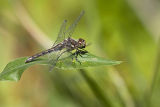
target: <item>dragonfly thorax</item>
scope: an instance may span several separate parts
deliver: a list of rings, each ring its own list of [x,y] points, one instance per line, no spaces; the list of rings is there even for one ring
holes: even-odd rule
[[[86,47],[86,43],[84,39],[80,38],[77,40],[73,39],[69,37],[68,39],[64,41],[67,48],[71,49],[72,50],[80,48],[81,49]]]

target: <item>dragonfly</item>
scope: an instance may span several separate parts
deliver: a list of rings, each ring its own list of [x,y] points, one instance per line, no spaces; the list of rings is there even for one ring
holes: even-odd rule
[[[80,38],[77,40],[73,39],[72,37],[73,31],[74,33],[75,28],[80,20],[84,14],[86,12],[82,11],[81,11],[80,15],[79,15],[73,23],[74,24],[71,24],[68,28],[67,30],[66,28],[67,20],[64,20],[60,28],[60,30],[58,34],[57,38],[52,47],[48,49],[33,55],[28,58],[25,62],[25,63],[29,63],[40,57],[50,53],[53,53],[59,51],[60,53],[57,57],[56,55],[56,60],[54,61],[55,63],[56,65],[56,63],[64,53],[69,52],[67,53],[72,53],[73,50],[77,50],[76,51],[73,55],[77,56],[76,57],[82,53],[86,52],[88,52],[83,49],[86,47],[86,41],[84,39]],[[67,38],[64,37],[67,35]]]

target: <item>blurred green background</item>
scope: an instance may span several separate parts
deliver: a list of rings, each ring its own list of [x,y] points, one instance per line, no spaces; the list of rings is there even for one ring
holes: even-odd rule
[[[84,38],[87,42],[93,44],[86,48],[90,52],[98,56],[114,60],[125,61],[121,64],[116,66],[104,66],[93,68],[89,68],[84,71],[68,71],[48,72],[47,71],[45,66],[34,66],[26,70],[19,82],[0,82],[0,107],[102,107],[148,107],[159,107],[160,103],[160,78],[159,71],[160,57],[159,53],[160,19],[160,0],[111,0],[113,1],[105,0],[28,0],[0,0],[0,71],[2,71],[6,64],[12,60],[19,57],[28,56],[45,49],[50,48],[55,40],[57,36],[60,26],[64,19],[68,19],[70,25],[79,14],[81,10],[85,10],[85,14],[78,25],[73,35],[76,39],[80,37]]]

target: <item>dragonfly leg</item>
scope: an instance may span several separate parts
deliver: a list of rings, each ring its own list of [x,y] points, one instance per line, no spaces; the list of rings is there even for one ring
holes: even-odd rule
[[[77,62],[81,65],[82,64],[78,59],[77,57],[75,58]]]
[[[79,62],[80,66],[82,64],[78,59],[78,55],[80,55],[82,57],[80,54],[80,50],[79,51],[78,48],[74,54],[76,61]]]
[[[79,55],[80,57],[84,57],[80,54]]]
[[[83,49],[76,49],[76,52],[74,54],[76,61],[80,63],[81,66],[81,63],[78,59],[78,54],[80,57],[84,57],[82,55],[86,53],[87,53],[89,52]]]
[[[80,66],[81,64],[82,63],[78,60],[77,56],[78,58],[79,53],[76,52],[76,54],[75,58],[78,63],[79,61]]]
[[[78,48],[76,51],[76,52],[79,56],[84,57],[82,55],[86,53],[87,53],[89,52],[83,49],[79,50]]]

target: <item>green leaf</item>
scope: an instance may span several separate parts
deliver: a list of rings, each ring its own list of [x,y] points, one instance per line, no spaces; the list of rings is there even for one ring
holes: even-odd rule
[[[85,54],[77,57],[77,61],[76,58],[72,56],[74,55],[64,58],[60,59],[56,64],[55,68],[62,69],[81,69],[87,67],[93,67],[103,65],[116,65],[121,63],[121,61],[117,61],[107,60],[106,59],[95,56],[89,53],[87,53]],[[20,80],[21,76],[24,71],[25,70],[29,67],[35,64],[41,64],[50,65],[48,58],[38,59],[34,61],[29,63],[25,63],[25,59],[26,61],[27,57],[21,57],[23,58],[18,58],[11,62],[7,64],[7,65],[4,69],[0,74],[0,80],[16,81]]]
[[[17,81],[19,80],[21,76],[24,71],[25,70],[29,67],[35,64],[45,64],[45,63],[42,59],[42,61],[37,60],[39,61],[36,61],[29,63],[26,64],[25,61],[27,58],[28,57],[21,57],[23,58],[18,58],[13,61],[12,61],[9,63],[7,65],[4,69],[0,74],[0,78],[1,82],[2,80]]]
[[[78,61],[76,61],[76,58],[72,56],[59,60],[56,66],[57,68],[64,69],[81,69],[87,67],[93,67],[103,65],[116,65],[121,63],[123,61],[118,61],[108,60],[104,58],[98,57],[89,53],[87,53],[83,55],[81,56],[83,57],[79,56],[77,58]],[[73,57],[74,60],[73,61],[71,57]]]

